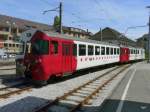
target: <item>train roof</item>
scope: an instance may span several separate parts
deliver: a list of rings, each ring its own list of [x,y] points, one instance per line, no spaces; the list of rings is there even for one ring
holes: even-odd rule
[[[85,42],[98,44],[107,45],[120,47],[124,47],[135,48],[140,48],[140,47],[127,46],[119,45],[111,43],[94,40],[88,39],[77,38],[79,37],[74,37],[63,34],[55,33],[55,32],[41,31],[43,32],[50,36],[63,38],[64,39],[71,39],[76,41]],[[141,48],[141,49],[142,49],[143,48]]]
[[[92,43],[105,45],[118,46],[119,48],[119,45],[114,44],[106,42],[99,41],[88,39],[84,39],[76,37],[69,36],[64,34],[54,33],[55,32],[42,31],[43,32],[47,34],[48,36],[59,37],[65,39],[71,39],[76,41],[85,42]]]
[[[26,35],[24,33],[31,33],[31,37],[35,32],[38,32],[36,31],[42,32],[48,35],[48,36],[57,37],[65,39],[68,39],[77,41],[90,43],[97,44],[107,45],[119,47],[123,47],[134,48],[141,48],[139,47],[127,46],[119,45],[111,43],[99,41],[88,39],[84,39],[76,37],[69,36],[64,34],[60,34],[55,32],[43,31],[41,30],[31,29],[27,31],[25,31],[22,35],[24,37],[21,37],[25,40],[31,40],[29,39],[25,39],[24,35]]]

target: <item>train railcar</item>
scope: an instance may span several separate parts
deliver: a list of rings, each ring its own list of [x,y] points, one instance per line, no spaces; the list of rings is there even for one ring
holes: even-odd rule
[[[129,57],[130,62],[131,61],[140,60],[145,58],[145,50],[141,48],[129,47],[130,54]]]
[[[45,84],[47,81],[53,77],[63,76],[67,74],[70,74],[78,70],[84,69],[101,65],[109,64],[114,63],[123,63],[131,61],[129,60],[131,59],[135,60],[139,59],[143,59],[143,57],[141,56],[134,55],[131,57],[131,52],[129,47],[120,47],[120,46],[108,43],[100,42],[86,39],[86,40],[75,38],[69,37],[65,35],[50,33],[42,31],[34,31],[34,33],[31,39],[31,49],[25,54],[24,63],[26,67],[25,74],[29,74],[26,76],[29,76],[35,81],[41,84]],[[145,52],[140,52],[143,53]]]
[[[129,48],[125,47],[120,47],[120,63],[124,63],[129,62],[129,57],[130,53],[129,52]]]

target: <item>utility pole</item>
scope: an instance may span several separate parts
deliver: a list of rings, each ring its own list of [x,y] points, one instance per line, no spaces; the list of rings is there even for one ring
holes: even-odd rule
[[[60,26],[59,31],[60,29],[60,34],[62,34],[62,2],[60,2],[59,11],[60,22]]]
[[[102,28],[100,28],[100,32],[101,42],[102,40]]]
[[[146,62],[150,63],[150,10],[149,11],[149,22],[148,23],[149,27],[148,40],[148,61]],[[145,7],[149,9],[150,9],[150,8],[150,6]]]
[[[63,33],[62,26],[62,2],[60,2],[59,7],[53,8],[55,9],[47,10],[43,11],[43,14],[47,14],[46,13],[51,11],[55,11],[59,12],[59,16],[60,20],[59,25],[59,32],[60,34]]]

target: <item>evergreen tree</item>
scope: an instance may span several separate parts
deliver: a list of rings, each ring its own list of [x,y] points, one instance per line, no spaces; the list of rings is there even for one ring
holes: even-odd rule
[[[53,26],[57,33],[58,32],[59,32],[60,23],[60,19],[57,15],[56,17],[55,15],[54,22]]]

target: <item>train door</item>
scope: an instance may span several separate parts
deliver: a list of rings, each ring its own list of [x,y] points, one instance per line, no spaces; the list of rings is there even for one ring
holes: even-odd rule
[[[60,49],[59,42],[60,41],[55,40],[51,40],[50,45],[50,59],[51,59],[49,63],[50,63],[51,67],[50,65],[51,72],[52,74],[56,74],[61,72],[61,57],[59,47]]]
[[[67,73],[68,71],[68,73],[72,71],[72,44],[68,43],[64,43],[66,42],[62,43],[62,71]]]

